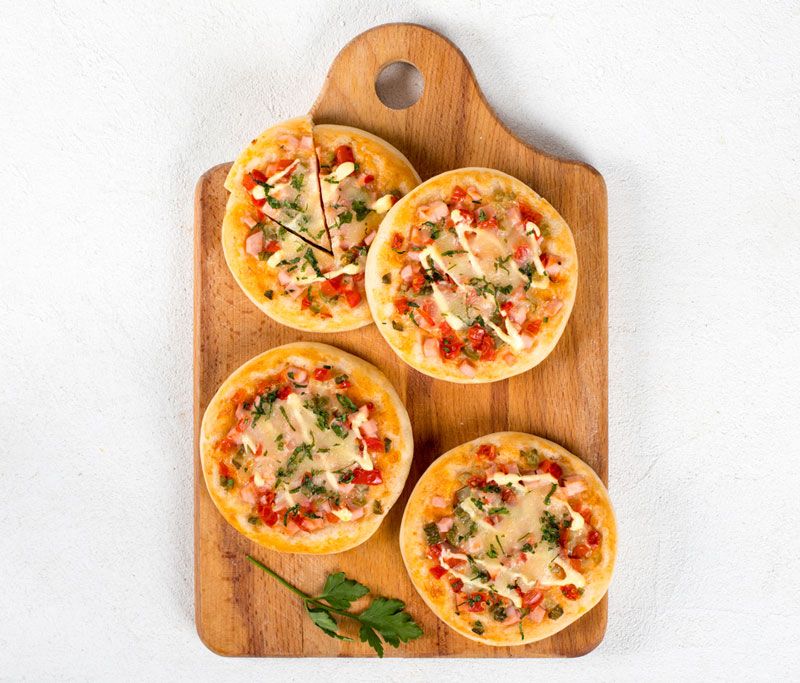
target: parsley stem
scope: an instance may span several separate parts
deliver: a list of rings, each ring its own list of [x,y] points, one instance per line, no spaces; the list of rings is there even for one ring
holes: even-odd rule
[[[287,581],[274,571],[262,563],[252,556],[248,554],[247,559],[256,566],[260,568],[286,588],[303,599],[303,601],[323,608],[327,611],[335,613],[341,616],[345,616],[360,622],[359,615],[343,610],[336,609],[321,601],[308,595]]]

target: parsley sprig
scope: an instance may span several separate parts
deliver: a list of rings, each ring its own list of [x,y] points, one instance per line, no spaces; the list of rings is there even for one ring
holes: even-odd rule
[[[313,623],[330,637],[348,641],[352,639],[339,633],[337,623],[333,615],[349,618],[360,624],[359,641],[368,643],[381,658],[384,654],[383,642],[398,648],[400,643],[416,639],[424,635],[422,630],[405,609],[405,604],[399,600],[377,596],[366,609],[358,613],[347,611],[352,603],[370,592],[366,586],[352,579],[347,578],[343,571],[328,575],[321,595],[313,597],[297,588],[251,555],[247,555],[248,560],[303,600],[306,611]]]

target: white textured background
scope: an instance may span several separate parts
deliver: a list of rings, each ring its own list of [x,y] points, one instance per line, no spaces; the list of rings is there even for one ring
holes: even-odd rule
[[[0,322],[0,678],[337,680],[527,680],[548,676],[585,680],[800,677],[800,528],[798,494],[800,347],[800,6],[797,2],[647,3],[354,0],[347,2],[0,2]],[[611,490],[619,516],[622,547],[612,591],[606,640],[586,658],[569,661],[447,661],[223,660],[204,649],[193,625],[191,463],[192,194],[196,179],[207,167],[232,158],[244,142],[270,123],[308,110],[338,49],[360,30],[392,20],[418,21],[443,32],[465,51],[490,102],[517,133],[548,151],[586,160],[604,173],[609,190]]]

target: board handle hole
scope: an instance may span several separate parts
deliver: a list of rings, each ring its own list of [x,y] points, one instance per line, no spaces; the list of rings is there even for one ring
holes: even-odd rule
[[[375,85],[375,92],[380,101],[387,107],[397,110],[407,109],[420,100],[424,90],[424,78],[421,72],[414,64],[404,61],[396,61],[388,64],[381,69],[376,78]]]

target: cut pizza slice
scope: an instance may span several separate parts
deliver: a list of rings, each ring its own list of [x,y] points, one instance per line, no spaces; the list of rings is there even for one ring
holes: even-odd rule
[[[234,195],[252,204],[263,216],[256,216],[261,220],[267,218],[319,249],[331,254],[331,245],[323,216],[318,177],[317,159],[314,147],[312,122],[309,116],[292,119],[269,128],[250,143],[233,164],[225,181],[225,187]]]

